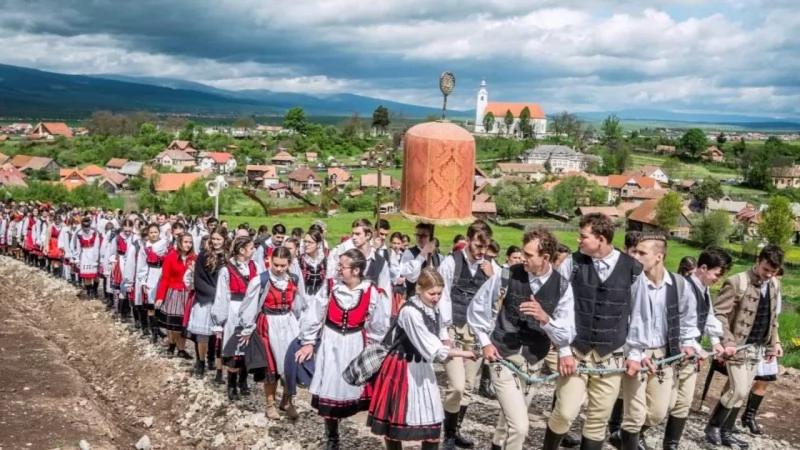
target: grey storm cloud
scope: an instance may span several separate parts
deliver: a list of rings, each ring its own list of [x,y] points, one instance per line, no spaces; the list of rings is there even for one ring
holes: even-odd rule
[[[0,0],[0,61],[55,70],[169,75],[233,88],[271,87],[273,83],[285,89],[316,83],[313,88],[388,95],[404,101],[430,101],[421,92],[431,87],[441,70],[452,70],[459,79],[454,104],[470,108],[480,79],[487,78],[494,98],[542,101],[560,109],[576,104],[599,108],[624,107],[626,101],[666,107],[701,108],[705,105],[728,109],[739,101],[742,110],[751,111],[761,103],[781,114],[800,116],[798,36],[799,18],[791,12],[791,0],[657,0],[645,6],[634,0],[546,0],[534,3],[526,0],[417,0],[369,2],[362,0],[143,0],[128,2],[113,0]],[[722,12],[699,12],[696,17],[677,19],[658,8],[685,8],[688,13],[711,4]]]

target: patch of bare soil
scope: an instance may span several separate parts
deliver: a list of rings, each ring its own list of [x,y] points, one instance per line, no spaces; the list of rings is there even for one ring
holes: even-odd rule
[[[263,389],[251,382],[252,396],[234,404],[229,403],[223,388],[212,383],[213,371],[203,381],[191,377],[192,361],[164,358],[158,349],[131,331],[129,325],[116,323],[100,302],[77,299],[77,290],[19,262],[0,256],[0,434],[0,450],[24,448],[37,449],[76,448],[83,439],[94,449],[131,449],[146,434],[153,449],[197,449],[308,450],[324,448],[324,424],[309,406],[309,394],[302,389],[296,403],[301,416],[295,423],[284,419],[275,422],[265,419]],[[786,416],[798,399],[798,377],[794,375],[784,377],[775,385],[762,406],[761,419],[770,436],[761,438],[742,435],[757,449],[791,449],[797,436],[794,421]],[[476,396],[462,430],[476,440],[476,448],[489,448],[500,409],[497,403]],[[341,423],[342,449],[378,449],[384,446],[364,425],[367,416],[363,413]],[[531,429],[525,448],[536,448],[541,445],[553,390],[552,384],[544,384],[530,409]],[[692,414],[681,449],[706,448],[701,433],[708,413]],[[660,448],[663,428],[656,428],[647,436],[650,447]],[[711,392],[714,397],[724,382],[721,377]],[[579,430],[582,423],[581,417],[572,429]],[[408,444],[405,449],[419,449],[416,445]]]

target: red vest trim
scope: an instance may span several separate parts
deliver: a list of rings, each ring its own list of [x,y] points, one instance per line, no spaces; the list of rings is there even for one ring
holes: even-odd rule
[[[160,256],[150,247],[145,246],[145,254],[146,262],[148,265],[152,264],[156,265],[163,264],[165,254],[164,256]]]
[[[266,269],[270,268],[270,260],[274,252],[275,248],[275,247],[268,246],[267,247],[265,243],[266,253],[265,251],[264,264]]]
[[[92,233],[92,234],[91,238],[87,239],[82,236],[84,235],[79,235],[79,242],[81,247],[84,248],[89,248],[94,246],[95,241],[97,237],[97,233]]]
[[[244,276],[234,265],[229,263],[227,264],[229,275],[229,288],[232,299],[242,299],[246,293],[249,282],[257,275],[257,270],[254,262],[252,260],[248,262],[249,274],[245,282]]]
[[[326,322],[330,325],[343,331],[354,330],[359,330],[363,328],[367,320],[370,303],[372,285],[362,292],[359,302],[352,309],[345,309],[341,307],[335,297],[335,294],[331,291]]]
[[[128,245],[127,241],[120,235],[118,236],[117,237],[117,254],[120,255],[125,255],[127,251]]]
[[[60,230],[54,226],[51,226],[51,239],[56,239],[58,238],[60,234]]]
[[[271,283],[269,283],[268,292],[264,300],[262,307],[263,309],[279,312],[288,312],[292,308],[297,292],[297,287],[294,282],[290,280],[285,290],[280,290]]]

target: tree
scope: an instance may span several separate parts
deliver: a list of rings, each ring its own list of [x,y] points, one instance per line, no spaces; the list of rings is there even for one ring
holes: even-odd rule
[[[682,165],[678,159],[674,158],[667,158],[661,165],[661,170],[670,178],[678,178],[678,174],[682,167]]]
[[[728,139],[724,132],[720,132],[716,137],[716,141],[720,146],[724,145],[727,141]]]
[[[703,214],[693,224],[691,234],[693,239],[704,247],[713,245],[720,246],[724,244],[732,231],[732,225],[730,216],[726,211],[720,210],[716,210],[707,214]]]
[[[288,130],[292,130],[301,135],[305,135],[308,131],[309,126],[307,120],[304,109],[301,107],[294,107],[289,109],[285,115],[282,127]]]
[[[676,192],[669,192],[666,196],[662,197],[656,204],[656,215],[655,220],[658,227],[665,231],[668,231],[677,227],[680,221],[683,206],[680,195]]]
[[[510,134],[512,130],[512,126],[514,123],[514,117],[513,113],[509,110],[507,110],[505,114],[503,122],[504,122],[505,126],[506,133]]]
[[[551,159],[549,156],[545,162],[544,161],[543,167],[548,175],[552,173],[552,164]]]
[[[552,191],[553,206],[560,212],[572,213],[577,207],[588,206],[595,206],[607,204],[608,196],[607,191],[594,181],[590,181],[584,177],[578,176],[565,177]]]
[[[770,199],[758,225],[758,234],[769,243],[785,248],[789,245],[791,237],[795,234],[795,217],[788,198],[781,196],[775,196]]]
[[[614,162],[614,166],[616,170],[616,173],[622,173],[626,172],[633,162],[633,159],[630,148],[626,145],[620,145],[617,149],[613,151]]]
[[[604,119],[601,128],[600,143],[611,149],[617,149],[623,139],[623,131],[620,122],[620,120],[614,113]]]
[[[529,138],[532,134],[532,126],[530,120],[530,110],[526,105],[520,113],[519,124],[518,126],[523,138]]]
[[[238,118],[234,123],[234,127],[236,128],[248,130],[255,129],[256,127],[256,122],[254,118],[250,116],[242,116]]]
[[[747,150],[747,146],[745,142],[744,138],[740,138],[732,147],[733,153],[736,156],[740,156],[746,152]]]
[[[362,123],[359,112],[354,112],[348,119],[345,123],[343,127],[343,133],[348,137],[354,137],[360,135],[362,131]]]
[[[372,120],[372,126],[380,135],[384,135],[387,129],[390,124],[390,120],[389,111],[385,106],[379,105],[373,113]]]
[[[681,147],[694,158],[698,158],[708,146],[707,138],[704,131],[696,127],[689,130],[681,137],[680,142]]]
[[[725,194],[719,181],[712,177],[704,179],[701,183],[695,185],[691,190],[691,194],[695,202],[704,210],[709,199],[718,200],[724,197]]]
[[[495,118],[492,112],[491,111],[487,113],[486,113],[483,118],[483,122],[484,130],[487,134],[491,132],[495,123]]]

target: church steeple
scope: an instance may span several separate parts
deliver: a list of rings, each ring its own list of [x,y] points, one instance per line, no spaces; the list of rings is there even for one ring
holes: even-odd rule
[[[476,102],[476,114],[474,130],[481,133],[485,132],[483,125],[483,121],[484,113],[488,104],[488,92],[486,88],[486,82],[483,78],[480,85],[480,88],[477,93]]]

